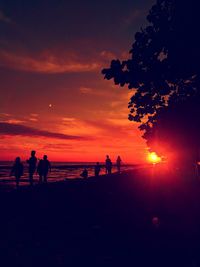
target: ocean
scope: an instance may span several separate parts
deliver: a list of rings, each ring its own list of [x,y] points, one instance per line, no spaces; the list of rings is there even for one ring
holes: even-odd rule
[[[48,182],[62,181],[66,179],[70,179],[81,178],[80,175],[84,168],[87,168],[89,177],[94,176],[94,169],[95,163],[93,162],[52,162],[51,164],[52,168],[51,172],[48,175]],[[15,177],[10,177],[10,173],[13,163],[13,162],[4,161],[0,161],[0,186],[4,184],[11,186],[15,186]],[[23,162],[24,166],[24,175],[21,177],[20,182],[21,185],[27,185],[29,184],[28,175],[28,166],[27,164]],[[134,164],[126,164],[122,165],[121,170],[124,171],[133,169],[137,168],[138,165]],[[100,163],[101,167],[101,170],[100,175],[105,174],[105,168],[104,163]],[[38,182],[39,177],[35,173],[34,178],[35,182]],[[117,169],[115,165],[113,165],[112,172],[117,172]]]

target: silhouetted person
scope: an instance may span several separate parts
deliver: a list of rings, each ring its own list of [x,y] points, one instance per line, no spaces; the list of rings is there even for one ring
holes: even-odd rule
[[[49,171],[51,171],[51,165],[48,159],[47,160],[47,155],[44,155],[42,160],[40,160],[37,168],[37,171],[39,175],[39,181],[40,183],[45,182],[46,184],[47,180],[47,176]]]
[[[198,160],[195,167],[196,169],[196,175],[199,179],[200,175],[200,162]]]
[[[11,170],[10,176],[14,175],[16,179],[16,185],[17,189],[19,187],[19,183],[20,179],[23,174],[23,172],[24,168],[22,163],[21,162],[20,156],[19,158],[18,156],[15,160],[15,162]]]
[[[111,160],[107,154],[105,164],[106,171],[106,174],[111,174],[112,168],[112,164]]]
[[[36,153],[35,151],[31,151],[31,156],[27,161],[27,162],[29,165],[28,171],[29,173],[29,178],[30,184],[32,187],[33,183],[33,174],[35,173],[36,169],[37,159],[35,155]]]
[[[122,161],[120,157],[121,156],[118,156],[116,161],[117,171],[120,172],[121,166],[121,161]]]
[[[98,177],[100,172],[101,168],[99,164],[99,162],[97,162],[95,166],[95,177]]]
[[[79,175],[85,179],[89,178],[88,177],[88,172],[86,168],[85,168],[81,174]]]

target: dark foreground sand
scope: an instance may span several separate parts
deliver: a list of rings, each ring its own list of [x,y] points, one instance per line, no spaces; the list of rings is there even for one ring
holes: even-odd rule
[[[140,170],[132,172],[124,173],[120,175],[102,176],[98,178],[90,178],[85,181],[79,179],[45,185],[36,186],[31,189],[25,187],[6,194],[1,193],[0,202],[1,213],[0,226],[0,266],[34,267],[43,266],[135,266],[189,266],[193,267],[200,266],[200,182],[176,174],[159,172],[154,173],[150,170]],[[152,225],[152,217],[159,217],[158,224]]]

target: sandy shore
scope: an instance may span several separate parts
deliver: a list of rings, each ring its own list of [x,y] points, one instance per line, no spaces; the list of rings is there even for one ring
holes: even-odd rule
[[[2,255],[0,261],[4,262],[1,266],[94,266],[200,266],[200,255],[199,251],[200,241],[200,185],[199,181],[190,180],[170,173],[166,174],[149,170],[137,170],[119,174],[95,178],[71,180],[43,185],[38,185],[32,188],[26,187],[7,193],[1,194],[0,199],[1,210],[0,233],[1,238],[0,245]]]

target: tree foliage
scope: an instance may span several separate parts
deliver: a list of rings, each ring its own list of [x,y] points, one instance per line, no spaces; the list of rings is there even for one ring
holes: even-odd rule
[[[197,106],[193,110],[191,99],[200,99],[199,84],[200,58],[199,18],[198,9],[198,1],[159,0],[151,9],[147,17],[149,23],[147,27],[143,28],[135,34],[135,40],[130,51],[131,58],[125,61],[112,60],[110,68],[101,70],[106,79],[114,79],[114,83],[122,86],[127,85],[129,89],[134,89],[135,92],[131,98],[129,104],[130,112],[129,119],[140,123],[139,128],[144,131],[144,136],[150,144],[155,132],[161,131],[161,122],[168,121],[176,117],[176,121],[183,125],[191,124],[192,117],[197,111]],[[162,132],[167,132],[167,127],[163,127]],[[190,102],[189,109],[187,103],[188,99]],[[174,116],[176,113],[180,116]],[[193,115],[187,115],[188,113]]]

